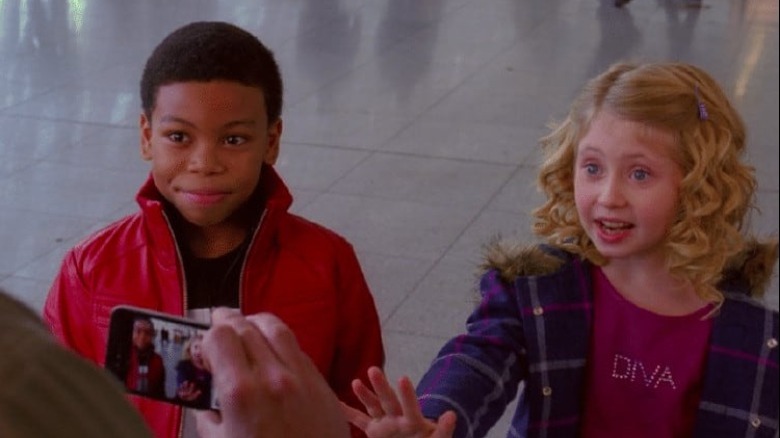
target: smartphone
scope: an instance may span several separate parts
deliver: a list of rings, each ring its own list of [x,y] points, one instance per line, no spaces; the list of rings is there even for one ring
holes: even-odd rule
[[[201,348],[203,336],[208,329],[208,325],[172,315],[125,305],[113,308],[111,315],[105,362],[105,367],[119,379],[129,393],[195,409],[219,409],[212,386],[212,374],[203,367]]]

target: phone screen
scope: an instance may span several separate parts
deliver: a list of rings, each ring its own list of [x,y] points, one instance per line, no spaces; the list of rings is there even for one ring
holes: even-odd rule
[[[106,356],[105,367],[122,382],[129,393],[196,409],[217,409],[218,405],[212,386],[212,375],[204,368],[201,350],[203,335],[208,329],[207,325],[171,315],[129,306],[119,306],[112,310]]]

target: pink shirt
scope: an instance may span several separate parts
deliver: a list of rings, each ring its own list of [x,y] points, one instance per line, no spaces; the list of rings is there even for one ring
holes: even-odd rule
[[[662,316],[636,306],[622,297],[599,268],[593,268],[594,295],[594,322],[588,359],[587,384],[582,431],[582,437],[630,437],[634,438],[687,437],[691,435],[700,395],[708,342],[712,326],[712,318],[702,319],[711,309],[709,305],[691,314],[682,316]]]

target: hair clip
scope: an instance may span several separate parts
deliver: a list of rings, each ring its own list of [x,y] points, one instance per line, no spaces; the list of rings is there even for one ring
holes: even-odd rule
[[[697,101],[698,115],[699,119],[702,121],[708,120],[708,113],[705,105],[701,98],[699,92],[699,88],[697,84],[695,87],[695,96]]]

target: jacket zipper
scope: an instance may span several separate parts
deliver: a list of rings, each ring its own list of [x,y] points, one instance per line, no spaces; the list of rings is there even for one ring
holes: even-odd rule
[[[163,210],[161,212],[164,219],[165,220],[172,238],[177,257],[177,265],[182,281],[182,316],[186,316],[188,304],[186,290],[187,290],[186,277],[183,264],[183,258],[173,229],[169,219]],[[180,410],[180,416],[178,430],[177,434],[178,438],[183,438],[184,415],[186,415],[185,408],[181,407]]]
[[[249,253],[253,246],[256,240],[267,213],[267,208],[264,208],[259,220],[255,228],[250,241],[247,246],[246,251],[239,274],[239,301],[239,311],[243,312],[243,308],[244,274],[246,267],[248,263],[248,258]]]
[[[182,290],[181,288],[182,296],[182,316],[186,316],[188,308],[186,275],[185,275],[183,263],[183,258],[172,226],[169,219],[163,210],[161,213],[166,222],[169,231],[173,241],[177,257],[177,267],[182,280]]]

